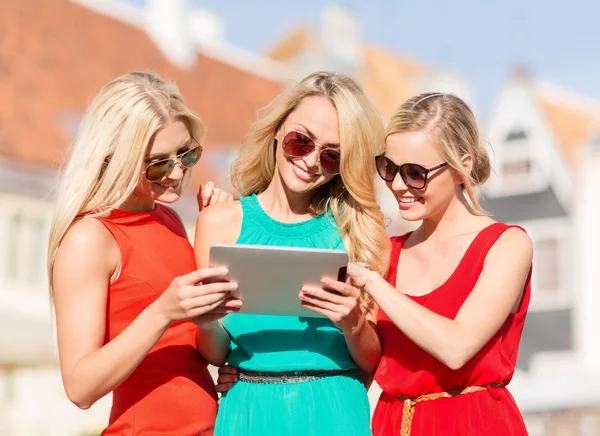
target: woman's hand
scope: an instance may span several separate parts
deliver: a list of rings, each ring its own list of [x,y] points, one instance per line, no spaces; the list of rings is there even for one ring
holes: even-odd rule
[[[182,276],[175,278],[167,289],[155,302],[159,312],[169,324],[175,321],[191,319],[200,320],[207,315],[209,319],[216,312],[223,315],[230,312],[237,311],[241,305],[241,301],[230,297],[230,291],[237,289],[237,284],[230,282],[226,279],[227,269],[221,268],[203,268]]]
[[[197,199],[199,211],[201,211],[206,207],[213,204],[221,202],[233,201],[235,199],[234,195],[219,188],[215,188],[214,182],[210,181],[204,185],[200,185],[199,190],[197,194]]]
[[[361,295],[360,290],[351,284],[325,278],[321,280],[322,288],[307,285],[302,287],[299,297],[302,301],[302,305],[329,318],[336,326],[344,331],[355,328],[363,322],[364,316],[359,304]]]
[[[382,278],[378,273],[367,268],[363,265],[358,263],[349,263],[347,267],[347,273],[351,280],[351,282],[356,288],[363,289],[367,292],[369,292],[369,285],[378,280]]]
[[[218,368],[218,377],[217,382],[215,387],[216,391],[220,393],[224,393],[231,389],[233,384],[238,381],[238,375],[237,368],[227,365],[225,365]]]
[[[360,370],[367,374],[373,373],[381,357],[381,344],[374,324],[368,321],[360,306],[361,292],[356,284],[363,284],[350,278],[347,283],[328,279],[321,280],[322,288],[309,286],[304,286],[299,296],[304,306],[329,318],[336,326],[342,330],[350,355]]]

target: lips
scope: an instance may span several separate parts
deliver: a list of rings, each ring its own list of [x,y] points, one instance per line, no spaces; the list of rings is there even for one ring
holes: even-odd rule
[[[174,189],[178,186],[180,182],[178,181],[176,182],[166,182],[160,183],[156,182],[154,183],[164,189],[168,189],[170,188]]]
[[[399,205],[401,209],[408,209],[420,203],[422,199],[422,197],[410,197],[406,196],[408,197],[397,197],[397,200]]]
[[[295,175],[301,180],[305,181],[306,182],[311,181],[319,177],[317,176],[319,175],[309,173],[301,168],[293,162],[291,162],[293,166],[293,170]]]

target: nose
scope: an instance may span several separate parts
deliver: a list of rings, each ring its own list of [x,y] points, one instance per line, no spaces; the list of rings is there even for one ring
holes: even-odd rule
[[[181,180],[183,177],[185,173],[186,168],[179,162],[176,162],[171,172],[168,177],[169,179],[176,180]]]
[[[408,188],[406,185],[399,172],[397,172],[394,179],[391,183],[391,190],[394,192],[398,192],[403,190],[407,190]]]
[[[315,148],[312,152],[305,156],[304,157],[303,159],[307,165],[307,168],[317,168],[319,163],[321,150],[317,147],[315,147]]]

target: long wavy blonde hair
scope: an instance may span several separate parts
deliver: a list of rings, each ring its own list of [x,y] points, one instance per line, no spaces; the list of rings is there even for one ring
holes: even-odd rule
[[[340,173],[322,188],[317,189],[311,203],[314,214],[328,210],[332,212],[351,261],[364,263],[369,268],[383,275],[388,270],[390,243],[385,230],[383,213],[377,203],[376,180],[374,157],[383,151],[384,146],[383,123],[377,111],[356,82],[347,76],[328,72],[318,72],[310,75],[285,92],[263,110],[263,115],[254,124],[231,168],[231,180],[235,189],[243,196],[262,193],[268,187],[275,173],[275,162],[273,146],[276,133],[289,115],[306,97],[321,96],[330,100],[337,110],[340,129]],[[368,295],[363,293],[362,300],[363,307],[369,311],[373,304]]]
[[[145,155],[152,138],[173,119],[181,120],[186,124],[192,137],[202,144],[205,134],[204,124],[185,104],[177,86],[153,73],[143,72],[133,72],[117,78],[104,86],[88,107],[71,148],[69,156],[56,192],[55,212],[51,226],[47,256],[50,287],[52,293],[52,266],[55,254],[66,233],[76,220],[84,216],[98,216],[107,214],[119,207],[132,195],[142,176]]]
[[[462,187],[471,202],[469,208],[474,215],[486,215],[478,200],[474,187],[483,185],[490,176],[491,166],[489,155],[481,140],[475,116],[467,104],[461,99],[453,94],[437,93],[424,93],[413,97],[402,104],[392,115],[385,134],[386,139],[391,135],[407,132],[430,132],[438,139],[437,144],[440,152],[451,168],[459,174],[462,179]],[[471,155],[473,164],[471,171],[467,172],[462,163],[462,159],[466,154]]]

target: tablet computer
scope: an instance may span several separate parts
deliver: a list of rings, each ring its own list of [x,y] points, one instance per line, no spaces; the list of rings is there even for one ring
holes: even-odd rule
[[[229,271],[228,277],[238,284],[238,289],[231,294],[242,298],[243,305],[239,313],[299,316],[323,318],[324,316],[302,306],[298,295],[303,285],[321,286],[320,281],[323,277],[345,281],[348,258],[347,252],[336,250],[314,249],[250,245],[226,244],[211,245],[209,266],[214,267],[227,267]]]

